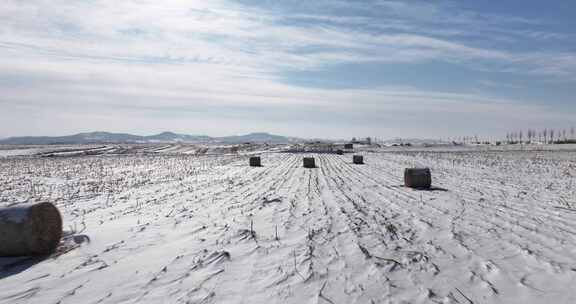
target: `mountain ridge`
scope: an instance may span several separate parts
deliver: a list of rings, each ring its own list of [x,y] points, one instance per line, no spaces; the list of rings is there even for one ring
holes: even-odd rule
[[[237,135],[218,137],[213,137],[205,135],[193,135],[183,134],[167,131],[147,136],[135,135],[127,133],[119,133],[99,131],[93,132],[84,132],[71,135],[61,136],[29,136],[11,137],[0,139],[0,144],[7,145],[36,145],[59,144],[87,144],[110,143],[189,143],[226,143],[230,144],[239,143],[286,143],[302,141],[302,139],[271,134],[264,132],[257,132],[241,135]]]

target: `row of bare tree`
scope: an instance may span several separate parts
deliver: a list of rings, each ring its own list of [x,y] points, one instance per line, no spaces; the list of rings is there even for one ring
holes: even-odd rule
[[[525,132],[521,131],[513,132],[506,134],[506,141],[509,143],[529,143],[533,142],[554,143],[559,143],[563,142],[576,141],[576,130],[574,126],[569,129],[556,130],[554,129],[544,129],[541,131],[530,129]]]

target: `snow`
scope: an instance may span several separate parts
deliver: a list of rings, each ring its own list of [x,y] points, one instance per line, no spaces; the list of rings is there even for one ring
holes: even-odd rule
[[[261,153],[263,167],[248,167],[248,156],[231,154],[204,156],[181,154],[117,155],[47,158],[5,158],[0,161],[0,206],[17,201],[53,201],[62,212],[68,237],[57,254],[41,261],[21,262],[0,259],[0,303],[437,303],[575,303],[576,263],[576,153],[568,151],[424,151],[375,149],[358,153],[364,156],[365,165],[353,165],[351,155]],[[420,191],[402,187],[403,168],[426,166],[432,169],[434,191]],[[318,169],[302,169],[303,156],[315,156]]]
[[[17,156],[26,155],[31,155],[39,152],[37,151],[39,150],[32,148],[27,148],[29,149],[23,148],[25,149],[0,149],[0,158],[5,157]]]

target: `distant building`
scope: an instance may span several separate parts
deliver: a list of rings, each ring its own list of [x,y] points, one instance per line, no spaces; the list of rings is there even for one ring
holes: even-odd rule
[[[372,140],[371,137],[367,137],[364,139],[360,139],[352,138],[351,142],[349,143],[356,144],[361,144],[370,145],[372,144]]]
[[[336,150],[334,144],[330,143],[327,143],[317,142],[315,143],[306,145],[306,149],[305,147],[306,152],[326,153],[332,153]]]

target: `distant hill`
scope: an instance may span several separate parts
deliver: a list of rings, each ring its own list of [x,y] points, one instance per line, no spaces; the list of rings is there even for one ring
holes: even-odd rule
[[[300,139],[265,133],[252,133],[244,135],[229,136],[223,137],[212,137],[204,135],[195,135],[179,134],[171,132],[163,132],[159,134],[148,136],[142,136],[123,133],[97,132],[91,132],[87,133],[82,133],[66,136],[58,136],[54,137],[46,136],[38,136],[12,137],[0,140],[0,144],[9,145],[35,145],[58,144],[89,144],[112,143],[175,143],[179,142],[186,143],[226,143],[230,144],[241,143],[288,143],[301,141]]]
[[[298,139],[264,133],[250,133],[250,134],[234,136],[230,136],[217,138],[218,141],[225,143],[242,143],[246,142],[257,143],[285,143],[298,141]]]
[[[203,135],[193,135],[179,134],[171,132],[164,132],[162,133],[145,137],[145,141],[149,142],[153,141],[162,142],[209,142],[213,141],[213,138]]]

